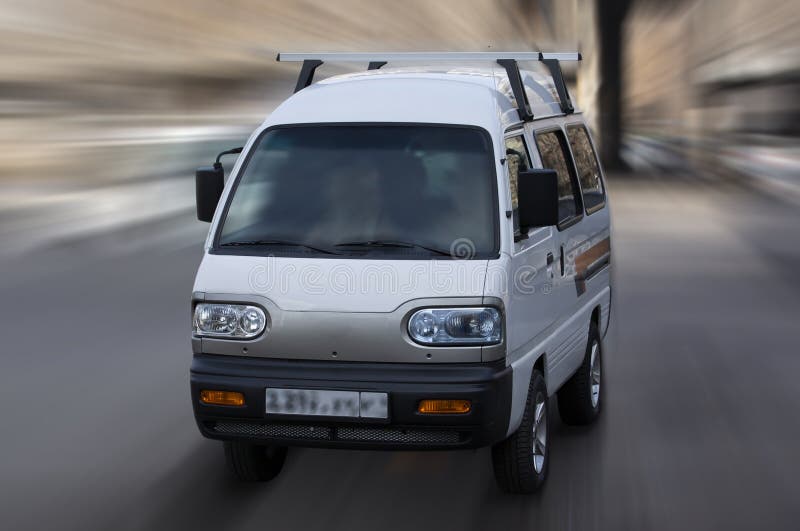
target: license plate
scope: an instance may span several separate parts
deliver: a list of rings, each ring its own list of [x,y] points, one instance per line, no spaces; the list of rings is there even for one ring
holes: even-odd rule
[[[368,418],[377,418],[384,419],[388,418],[388,397],[386,393],[349,391],[302,389],[266,388],[266,413],[270,414]]]

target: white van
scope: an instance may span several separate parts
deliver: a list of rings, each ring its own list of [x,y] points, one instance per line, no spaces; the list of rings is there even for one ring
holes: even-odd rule
[[[587,127],[570,101],[558,61],[580,59],[580,55],[533,53],[281,54],[277,60],[303,62],[295,94],[278,107],[246,142],[227,182],[220,164],[196,172],[198,219],[212,222],[194,286],[191,382],[193,410],[202,435],[223,441],[229,467],[241,480],[270,480],[281,470],[288,446],[413,450],[474,448],[491,445],[495,474],[501,488],[510,492],[531,492],[541,485],[548,471],[548,397],[556,393],[560,417],[568,424],[586,424],[596,419],[602,406],[601,355],[610,315],[610,221],[603,176]],[[368,62],[368,71],[312,82],[315,69],[324,62]],[[519,70],[518,60],[542,63],[551,75]],[[402,68],[382,69],[386,62],[406,64]]]

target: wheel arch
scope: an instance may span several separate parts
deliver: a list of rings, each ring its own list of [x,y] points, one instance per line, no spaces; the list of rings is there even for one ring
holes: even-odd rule
[[[548,382],[548,377],[546,367],[547,359],[547,355],[546,351],[541,351],[537,354],[531,353],[518,363],[512,364],[513,372],[513,383],[512,390],[511,411],[509,417],[509,423],[507,435],[511,434],[519,427],[534,370],[540,370],[545,381],[545,385],[548,390],[548,395],[552,394]]]
[[[601,325],[601,308],[599,304],[592,310],[592,313],[590,319],[590,324],[594,324],[599,332]]]
[[[546,353],[542,352],[535,361],[533,366],[533,370],[539,370],[545,378],[545,382],[547,379],[545,368],[545,363]],[[532,377],[532,372],[531,375]]]

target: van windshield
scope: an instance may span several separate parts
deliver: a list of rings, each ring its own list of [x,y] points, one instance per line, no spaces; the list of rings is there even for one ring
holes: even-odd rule
[[[215,251],[238,254],[361,255],[384,257],[486,258],[497,254],[496,184],[490,136],[478,128],[429,125],[310,125],[273,128],[263,133],[251,150],[235,187],[216,240]]]

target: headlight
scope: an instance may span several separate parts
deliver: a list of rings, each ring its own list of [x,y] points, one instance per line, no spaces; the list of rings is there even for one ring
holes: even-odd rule
[[[199,303],[195,307],[193,323],[193,330],[195,334],[202,336],[242,338],[252,338],[262,333],[266,326],[267,319],[264,311],[259,307],[247,305]]]
[[[471,308],[441,308],[423,309],[416,312],[410,317],[408,324],[408,331],[410,336],[414,341],[427,345],[459,345],[466,344],[483,345],[498,344],[502,339],[502,327],[501,314],[496,308],[488,307],[473,307]]]

